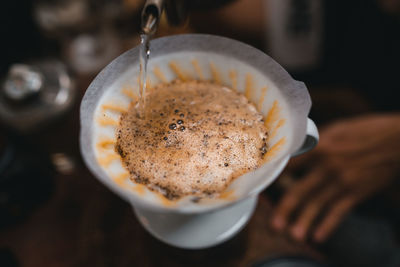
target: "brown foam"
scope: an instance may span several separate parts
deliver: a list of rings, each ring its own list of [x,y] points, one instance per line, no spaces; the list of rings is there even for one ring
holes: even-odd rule
[[[256,109],[243,95],[223,86],[208,82],[189,81],[189,82],[175,81],[171,83],[158,85],[147,92],[146,100],[145,119],[139,118],[136,105],[132,105],[127,113],[122,114],[117,132],[117,139],[116,150],[121,156],[124,165],[130,174],[130,178],[137,183],[146,185],[149,189],[159,191],[169,200],[176,199],[186,195],[204,196],[222,192],[229,184],[235,178],[258,167],[261,163],[266,150],[266,129],[264,125],[262,116]]]

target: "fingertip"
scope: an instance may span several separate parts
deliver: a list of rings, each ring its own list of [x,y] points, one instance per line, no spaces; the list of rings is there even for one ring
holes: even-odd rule
[[[275,230],[280,231],[284,229],[286,225],[285,220],[279,215],[275,215],[272,220],[272,226]]]
[[[298,241],[303,241],[305,238],[305,228],[300,225],[295,225],[290,229],[290,233],[293,238]]]
[[[314,234],[313,237],[313,241],[317,243],[322,243],[324,242],[326,238],[326,234],[325,232],[321,230],[317,230]]]

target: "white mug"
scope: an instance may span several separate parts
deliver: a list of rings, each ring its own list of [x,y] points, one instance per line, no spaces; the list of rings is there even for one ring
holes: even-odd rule
[[[285,167],[290,157],[303,153],[313,148],[318,142],[318,131],[313,121],[308,118],[311,100],[304,83],[293,80],[283,68],[264,53],[250,46],[234,40],[217,36],[198,34],[185,34],[156,39],[151,42],[151,51],[148,67],[148,83],[151,87],[158,83],[179,79],[211,80],[242,92],[253,102],[264,116],[269,135],[268,142],[269,147],[264,164],[256,170],[245,174],[237,178],[217,197],[195,201],[190,195],[177,201],[170,201],[157,192],[148,190],[145,186],[136,184],[130,180],[119,156],[112,148],[116,138],[115,132],[120,115],[129,108],[129,104],[138,96],[139,46],[131,49],[114,60],[100,72],[88,88],[82,101],[80,114],[81,124],[80,142],[81,152],[88,167],[97,179],[125,200],[130,202],[139,221],[151,234],[168,244],[181,248],[198,249],[216,245],[232,237],[245,226],[253,213],[258,199],[258,194],[274,181]]]

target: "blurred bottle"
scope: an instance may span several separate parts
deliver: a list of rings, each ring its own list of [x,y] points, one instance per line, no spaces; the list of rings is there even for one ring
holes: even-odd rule
[[[400,0],[356,0],[352,1],[342,0],[331,1],[313,0],[264,0],[264,8],[267,26],[267,52],[288,70],[297,79],[305,81],[309,85],[315,85],[321,87],[347,87],[354,88],[360,95],[364,96],[379,110],[392,110],[400,108],[396,97],[398,89],[398,63],[400,59],[400,39],[397,35],[400,31],[400,23],[399,14]]]
[[[323,1],[319,0],[267,0],[265,5],[267,28],[267,50],[272,57],[287,69],[294,72],[302,72],[311,71],[319,67],[321,62],[321,58],[323,35]]]
[[[143,4],[143,1],[119,0],[37,0],[34,5],[34,17],[42,32],[47,37],[58,41],[61,47],[61,56],[71,69],[77,74],[90,75],[96,74],[112,60],[120,54],[127,48],[126,43],[128,43],[130,48],[139,42],[138,34],[139,30],[139,6]]]
[[[0,121],[14,131],[24,134],[30,133],[34,131],[43,130],[43,126],[55,120],[70,110],[72,106],[76,101],[76,89],[74,81],[68,72],[64,64],[56,60],[43,60],[30,63],[22,64],[12,64],[0,87]]]

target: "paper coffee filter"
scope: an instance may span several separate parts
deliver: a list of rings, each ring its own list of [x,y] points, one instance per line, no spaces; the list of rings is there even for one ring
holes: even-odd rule
[[[120,157],[114,150],[116,139],[116,129],[121,115],[139,95],[138,79],[139,73],[139,47],[133,48],[113,61],[99,74],[88,88],[81,105],[81,150],[86,163],[95,176],[117,193],[135,205],[150,207],[160,210],[171,209],[181,212],[199,212],[223,206],[257,193],[262,190],[274,180],[284,168],[291,154],[297,150],[304,141],[306,128],[306,119],[311,103],[309,96],[304,84],[294,81],[284,69],[262,52],[245,44],[226,38],[207,35],[191,34],[174,36],[157,39],[151,42],[151,53],[148,65],[148,85],[152,86],[177,79],[186,80],[211,80],[244,93],[263,114],[269,134],[268,144],[269,148],[265,162],[260,168],[235,179],[224,192],[212,198],[194,202],[192,196],[185,197],[177,201],[169,201],[160,193],[148,190],[145,186],[132,182],[129,178],[129,173],[123,166]]]

